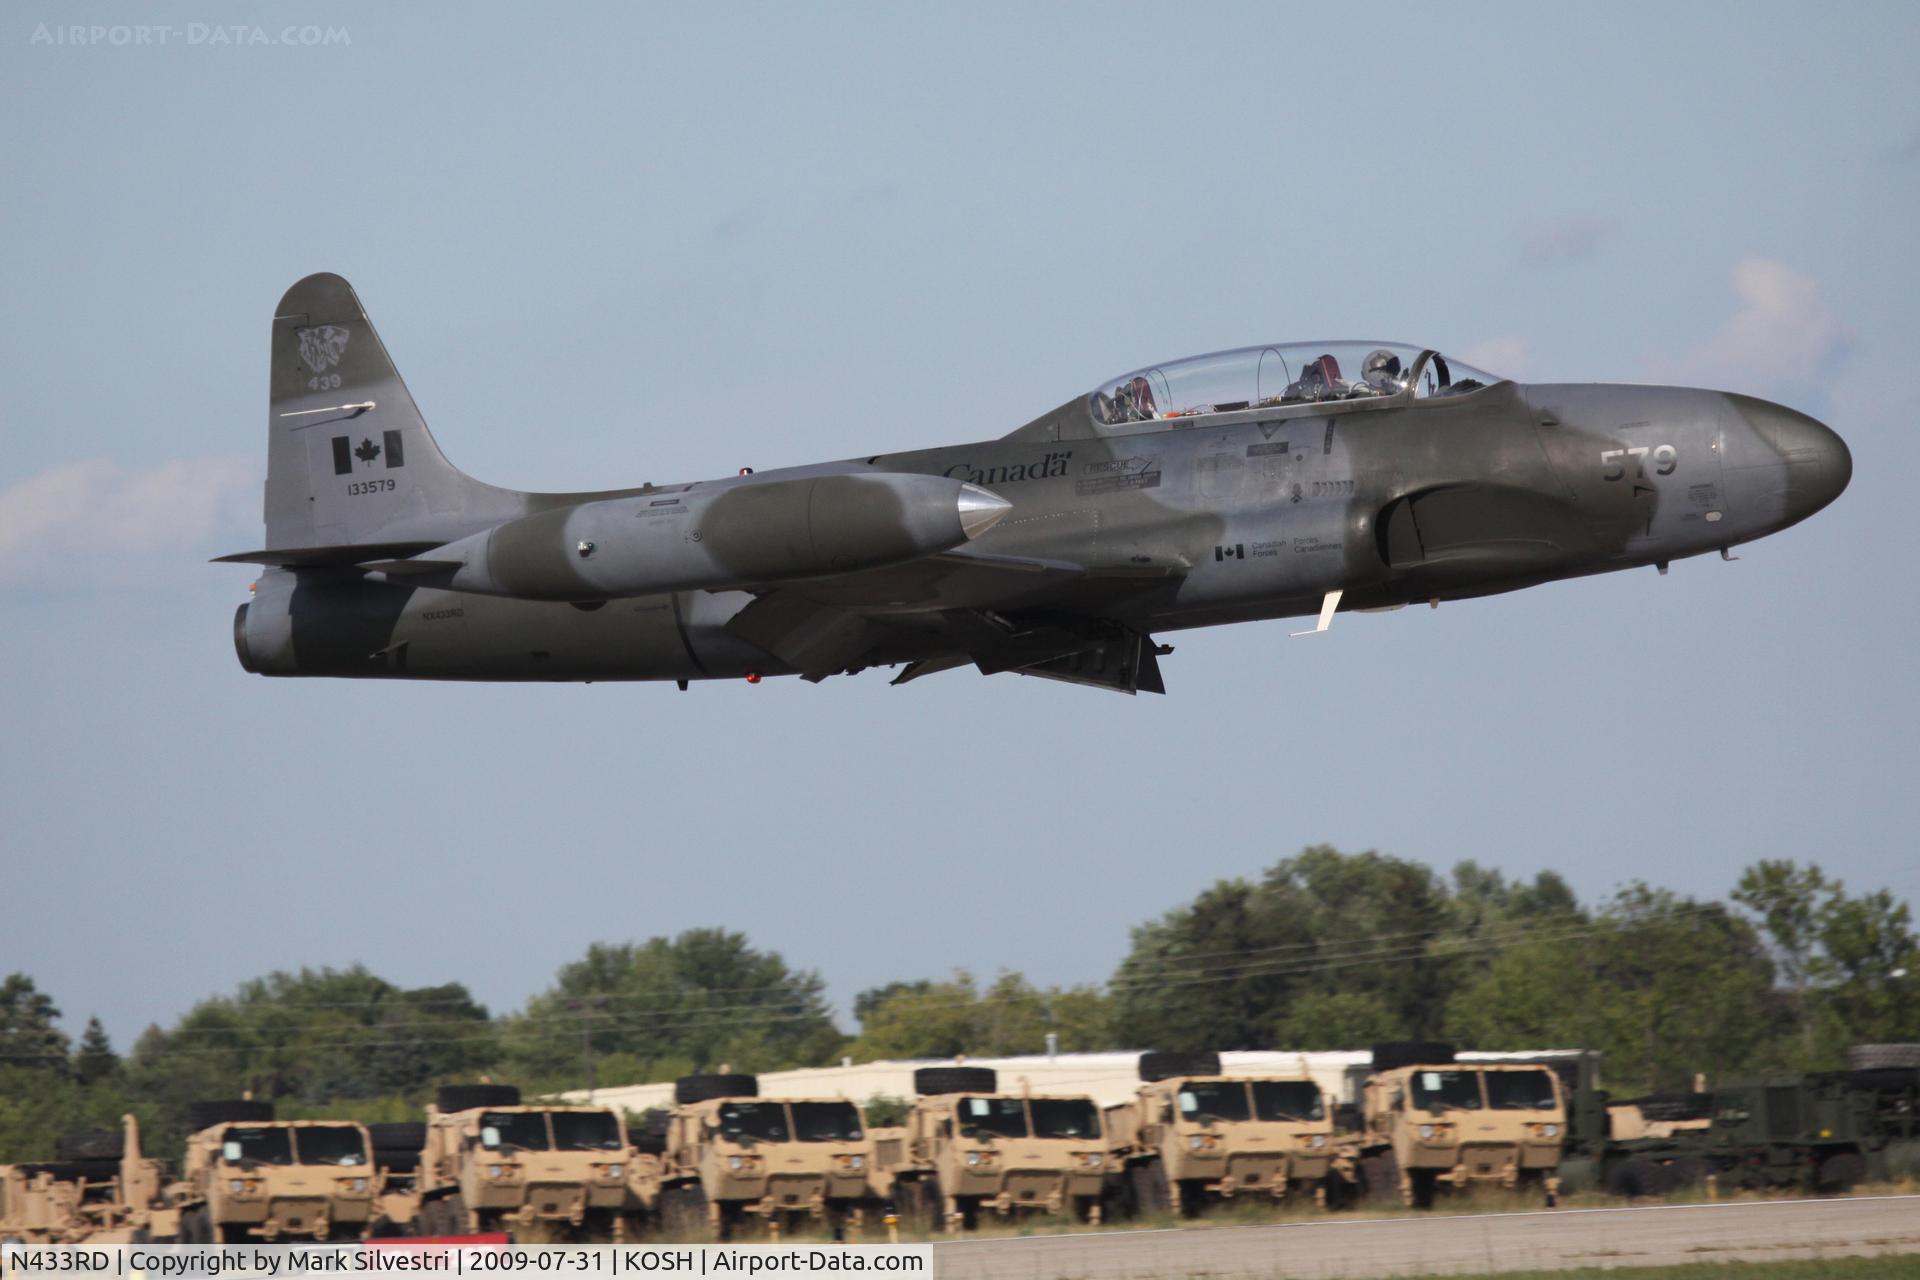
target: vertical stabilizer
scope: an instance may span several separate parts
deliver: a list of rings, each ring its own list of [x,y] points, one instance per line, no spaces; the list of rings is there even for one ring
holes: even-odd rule
[[[472,480],[452,466],[442,454],[349,283],[338,275],[322,272],[300,280],[283,296],[273,320],[269,420],[269,455],[265,499],[267,546],[274,551],[442,542],[477,526],[517,515],[520,495]]]

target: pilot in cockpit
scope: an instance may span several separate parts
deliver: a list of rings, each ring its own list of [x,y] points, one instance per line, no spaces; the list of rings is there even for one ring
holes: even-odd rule
[[[1374,394],[1388,395],[1400,392],[1403,387],[1401,362],[1399,356],[1392,351],[1382,348],[1370,352],[1364,360],[1362,370],[1363,380]]]
[[[1143,376],[1135,376],[1117,385],[1110,396],[1097,393],[1095,397],[1095,412],[1101,421],[1110,425],[1152,420],[1157,416],[1155,400],[1148,380]]]

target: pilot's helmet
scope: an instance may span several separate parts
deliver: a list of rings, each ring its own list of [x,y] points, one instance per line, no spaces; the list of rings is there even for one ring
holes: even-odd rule
[[[1362,368],[1363,378],[1369,385],[1381,390],[1396,389],[1401,379],[1401,361],[1397,354],[1387,349],[1376,349],[1365,357]]]

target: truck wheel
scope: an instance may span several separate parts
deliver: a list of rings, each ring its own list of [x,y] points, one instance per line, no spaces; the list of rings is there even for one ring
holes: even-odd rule
[[[1400,1197],[1399,1180],[1399,1170],[1396,1158],[1391,1151],[1378,1155],[1365,1157],[1360,1160],[1360,1183],[1362,1192],[1368,1199],[1398,1201]]]
[[[918,1068],[913,1075],[913,1082],[916,1093],[923,1096],[936,1096],[957,1093],[992,1093],[998,1090],[997,1073],[993,1068],[962,1066]]]
[[[1707,1162],[1699,1157],[1683,1156],[1675,1159],[1665,1166],[1668,1190],[1692,1188],[1703,1183],[1709,1170]]]
[[[372,1147],[377,1151],[403,1151],[418,1155],[426,1146],[427,1128],[424,1122],[368,1123],[367,1128]]]
[[[1180,1195],[1179,1216],[1186,1219],[1194,1219],[1200,1217],[1205,1206],[1206,1199],[1205,1180],[1182,1180],[1180,1184]]]
[[[1436,1184],[1436,1171],[1431,1169],[1414,1169],[1409,1172],[1408,1184],[1409,1188],[1408,1196],[1410,1207],[1418,1209],[1430,1209],[1434,1203]]]
[[[757,1077],[751,1074],[737,1073],[708,1073],[680,1077],[675,1083],[675,1102],[685,1105],[723,1098],[754,1098],[759,1094]]]
[[[441,1086],[436,1093],[436,1106],[439,1111],[446,1113],[493,1107],[508,1107],[521,1105],[521,1092],[516,1086],[492,1084],[455,1084]]]
[[[684,1238],[703,1239],[709,1234],[707,1202],[704,1190],[698,1183],[678,1185],[663,1192],[660,1199],[662,1226],[668,1234]]]
[[[930,1236],[944,1231],[944,1195],[937,1177],[928,1177],[923,1179],[895,1182],[894,1209],[911,1231]]]
[[[1819,1163],[1815,1183],[1816,1188],[1823,1192],[1846,1192],[1865,1179],[1867,1171],[1866,1162],[1859,1154],[1852,1152],[1842,1152],[1828,1156]]]
[[[1171,1211],[1171,1199],[1164,1167],[1158,1159],[1138,1162],[1127,1171],[1127,1175],[1135,1214],[1141,1216],[1154,1216],[1165,1215]]]
[[[1612,1194],[1629,1199],[1660,1196],[1666,1194],[1672,1184],[1672,1175],[1666,1167],[1646,1157],[1636,1156],[1619,1161],[1608,1169],[1606,1176],[1606,1187]]]
[[[1407,1066],[1424,1066],[1451,1063],[1455,1058],[1455,1046],[1449,1043],[1434,1041],[1397,1041],[1376,1043],[1372,1047],[1372,1068],[1376,1071],[1385,1071]]]
[[[220,1124],[240,1122],[245,1123],[271,1122],[274,1118],[273,1103],[243,1099],[196,1101],[189,1103],[187,1111],[189,1131],[195,1133]]]
[[[1856,1044],[1847,1050],[1848,1068],[1857,1071],[1887,1069],[1920,1069],[1920,1043],[1896,1043],[1892,1044]]]
[[[101,1130],[80,1132],[60,1136],[56,1142],[56,1154],[59,1161],[99,1160],[120,1160],[124,1147],[124,1136],[116,1131]]]
[[[1140,1054],[1137,1067],[1139,1078],[1146,1083],[1184,1076],[1217,1076],[1221,1074],[1221,1062],[1218,1054],[1213,1052],[1169,1051],[1151,1051]]]

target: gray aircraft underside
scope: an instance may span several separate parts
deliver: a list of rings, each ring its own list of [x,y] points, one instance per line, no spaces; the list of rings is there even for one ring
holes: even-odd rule
[[[1831,502],[1850,481],[1851,455],[1834,431],[1794,410],[1743,395],[1687,388],[1588,384],[1517,385],[1413,346],[1342,342],[1272,345],[1178,361],[1124,375],[999,439],[695,482],[588,493],[541,494],[502,489],[467,478],[442,456],[350,285],[321,273],[292,286],[273,323],[265,550],[222,558],[266,566],[234,624],[241,665],[258,674],[481,680],[689,680],[800,674],[808,679],[897,665],[896,682],[967,664],[1126,691],[1163,691],[1154,634],[1221,623],[1316,615],[1323,630],[1338,612],[1464,598],[1729,549],[1790,526]]]

